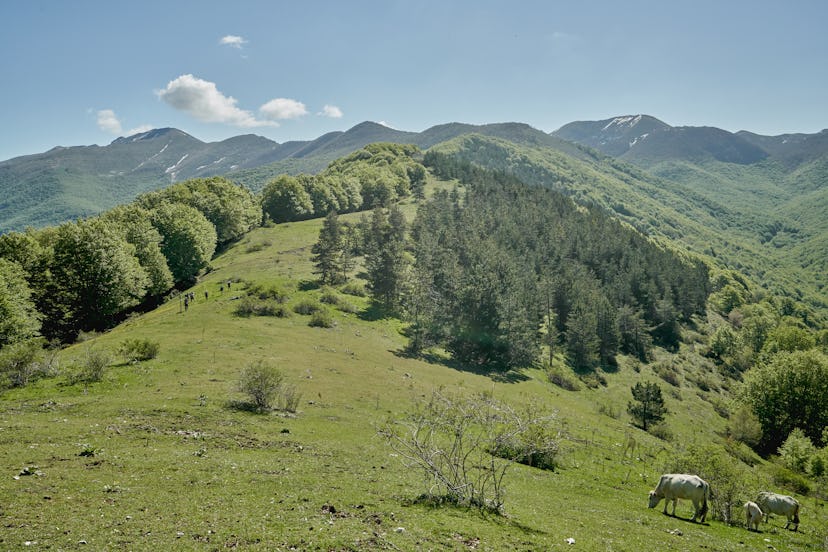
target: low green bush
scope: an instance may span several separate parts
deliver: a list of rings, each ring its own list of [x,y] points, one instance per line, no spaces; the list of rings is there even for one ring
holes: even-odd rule
[[[322,305],[318,302],[314,300],[310,299],[305,299],[294,305],[293,310],[295,313],[305,315],[310,315],[322,309]]]
[[[241,299],[233,311],[236,316],[246,317],[255,316],[271,316],[283,318],[290,316],[290,311],[287,306],[280,302],[275,300],[258,300],[249,296]]]
[[[552,368],[547,371],[547,376],[550,382],[559,387],[565,390],[572,391],[576,391],[580,389],[580,385],[578,384],[577,380],[567,375],[561,370],[556,368]]]
[[[248,296],[257,298],[261,300],[272,300],[281,303],[286,303],[289,298],[288,292],[279,286],[273,285],[252,284],[247,290]]]
[[[296,387],[286,382],[286,378],[282,371],[269,362],[260,359],[248,365],[241,374],[238,383],[238,390],[246,395],[251,400],[247,403],[235,404],[240,408],[246,410],[254,410],[261,412],[269,411],[275,408],[287,412],[296,412],[301,396]]]
[[[361,282],[351,281],[342,286],[340,289],[341,292],[347,295],[355,296],[360,297],[366,297],[366,292],[365,287]]]
[[[146,339],[126,339],[121,344],[117,354],[123,356],[126,362],[138,362],[152,359],[157,357],[160,349],[159,342]]]
[[[320,309],[312,313],[309,325],[312,327],[331,328],[335,326],[335,322],[331,313],[328,309]]]
[[[7,345],[0,350],[0,388],[21,387],[35,380],[50,374],[52,365],[47,360],[44,348],[45,339],[35,338]]]

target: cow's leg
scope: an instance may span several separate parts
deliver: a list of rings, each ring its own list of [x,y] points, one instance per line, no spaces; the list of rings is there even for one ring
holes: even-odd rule
[[[672,516],[675,517],[675,514],[677,502],[678,499],[676,498],[675,497],[672,501]]]

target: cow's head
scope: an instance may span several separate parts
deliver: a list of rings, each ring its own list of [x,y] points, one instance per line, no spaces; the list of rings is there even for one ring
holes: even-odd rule
[[[658,504],[661,499],[661,497],[657,495],[655,491],[650,491],[649,494],[649,499],[648,506],[649,508],[653,508]]]

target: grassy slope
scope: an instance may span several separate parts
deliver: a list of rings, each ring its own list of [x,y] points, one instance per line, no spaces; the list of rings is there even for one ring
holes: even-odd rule
[[[257,230],[213,261],[214,270],[194,288],[197,299],[186,313],[173,301],[94,340],[92,347],[114,350],[124,338],[149,338],[162,343],[159,358],[144,363],[112,366],[104,381],[87,386],[66,384],[60,377],[0,397],[0,524],[0,549],[15,549],[30,541],[33,549],[74,549],[84,540],[88,549],[215,549],[234,546],[259,550],[316,549],[552,550],[569,547],[564,540],[573,537],[579,550],[759,550],[771,543],[779,550],[822,550],[828,515],[809,500],[804,503],[802,533],[784,531],[778,518],[755,534],[714,521],[700,526],[646,508],[646,492],[654,485],[668,454],[660,441],[627,425],[624,414],[613,418],[598,411],[623,412],[633,381],[657,378],[646,365],[638,375],[624,359],[603,389],[569,392],[550,385],[540,370],[528,370],[514,383],[499,382],[482,375],[397,356],[404,343],[395,320],[367,320],[337,312],[335,329],[308,328],[307,317],[241,319],[231,315],[238,286],[219,294],[218,283],[234,278],[279,283],[291,290],[291,303],[319,291],[298,291],[312,278],[309,250],[322,223],[316,220]],[[419,474],[405,468],[375,434],[375,425],[410,408],[414,401],[440,387],[464,393],[489,391],[514,405],[536,398],[558,411],[562,424],[562,468],[553,474],[515,465],[507,475],[506,517],[486,517],[474,511],[406,505],[423,490]],[[275,361],[303,393],[298,416],[258,415],[226,408],[239,373],[246,364],[261,357]],[[667,393],[671,431],[683,441],[706,441],[726,424],[685,380],[681,389]],[[639,459],[623,458],[620,444],[631,430],[639,443]],[[84,354],[89,342],[65,350],[63,367]],[[14,477],[24,466],[37,466],[43,475]],[[678,513],[689,518],[691,506],[682,500]],[[725,400],[718,390],[705,394],[709,401]],[[94,457],[78,456],[87,446],[97,450]],[[695,362],[689,348],[682,352],[687,363]],[[325,503],[334,505],[337,513],[322,512]],[[363,309],[366,300],[347,297]]]

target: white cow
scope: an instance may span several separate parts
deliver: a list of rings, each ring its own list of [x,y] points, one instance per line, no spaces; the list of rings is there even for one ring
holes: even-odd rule
[[[786,516],[787,520],[785,527],[787,529],[792,522],[794,526],[793,530],[797,531],[800,522],[798,514],[800,506],[797,500],[792,497],[764,491],[758,493],[756,501],[764,514],[766,523],[769,513]]]
[[[679,498],[688,499],[693,502],[694,510],[692,521],[704,522],[705,517],[708,510],[708,502],[710,490],[708,483],[696,475],[680,474],[666,474],[661,476],[657,487],[649,493],[649,508],[654,508],[661,499],[665,500],[663,513],[667,515],[667,503],[672,500],[673,506],[671,515],[675,516],[676,503]]]
[[[759,524],[761,521],[763,516],[763,512],[757,503],[749,501],[744,504],[744,508],[746,519],[746,524],[749,531],[754,530],[758,532],[759,528]]]

